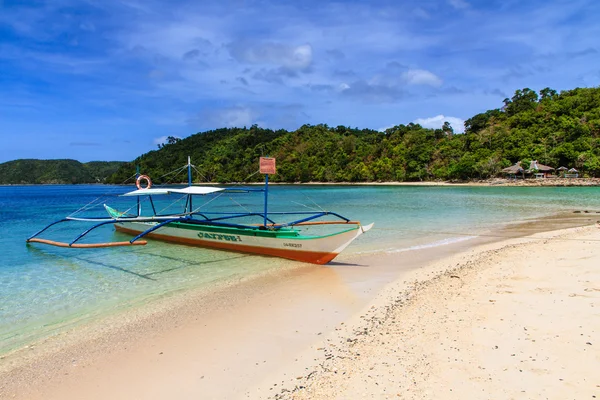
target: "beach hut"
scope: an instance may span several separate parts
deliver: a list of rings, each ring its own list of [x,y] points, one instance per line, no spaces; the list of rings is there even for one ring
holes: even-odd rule
[[[567,174],[565,174],[565,177],[570,178],[578,178],[578,170],[574,169],[576,168],[573,168],[569,169]]]
[[[510,178],[516,179],[518,174],[519,175],[523,175],[521,176],[524,177],[525,170],[521,167],[521,163],[520,161],[518,162],[512,166],[503,169],[501,172],[505,174]]]
[[[531,161],[529,170],[525,172],[534,173],[536,177],[537,178],[546,178],[552,174],[555,169],[552,167],[547,166],[539,163],[537,160],[532,160],[534,161]]]
[[[559,174],[559,176],[564,178],[567,170],[569,169],[563,166],[562,166],[557,169],[557,170]]]

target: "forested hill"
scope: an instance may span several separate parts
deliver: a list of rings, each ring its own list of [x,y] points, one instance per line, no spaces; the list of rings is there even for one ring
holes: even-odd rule
[[[574,167],[587,175],[600,177],[600,88],[580,88],[559,93],[547,88],[538,93],[529,89],[518,90],[511,99],[505,99],[502,107],[476,115],[465,121],[465,134],[455,134],[448,123],[441,129],[426,129],[416,124],[398,125],[381,132],[367,129],[353,129],[343,126],[305,125],[293,132],[282,130],[274,131],[257,127],[222,129],[196,134],[184,139],[169,138],[169,142],[123,166],[106,182],[122,183],[135,172],[135,165],[140,165],[142,173],[150,175],[156,183],[186,180],[185,176],[164,175],[186,164],[188,154],[202,175],[195,175],[194,182],[225,182],[258,181],[263,178],[255,173],[258,168],[258,157],[265,155],[276,157],[278,170],[271,180],[285,182],[343,182],[451,180],[482,179],[497,175],[501,169],[519,161],[536,159],[544,165]]]
[[[20,159],[0,164],[0,184],[51,184],[66,183],[70,184],[89,183],[105,183],[107,177],[115,173],[124,162],[107,162],[99,161],[84,163],[71,159],[58,160]]]

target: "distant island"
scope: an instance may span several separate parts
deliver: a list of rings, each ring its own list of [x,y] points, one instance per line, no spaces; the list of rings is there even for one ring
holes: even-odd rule
[[[47,167],[23,167],[22,163],[31,163],[36,160],[19,160],[0,165],[0,183],[77,183],[98,182],[121,184],[128,180],[139,166],[142,173],[152,176],[154,183],[185,182],[186,176],[168,173],[186,164],[188,154],[199,173],[194,175],[194,182],[254,182],[263,179],[257,173],[257,157],[269,155],[277,158],[277,174],[271,178],[275,182],[393,182],[464,181],[482,180],[498,176],[502,169],[521,161],[528,166],[531,159],[554,168],[577,168],[580,177],[600,177],[600,88],[580,88],[559,92],[546,87],[539,92],[527,88],[516,91],[513,97],[505,99],[502,107],[478,114],[466,120],[464,133],[456,134],[447,122],[439,129],[428,129],[416,124],[399,125],[380,131],[339,126],[305,125],[294,131],[264,129],[257,126],[219,129],[195,134],[183,139],[171,137],[156,150],[145,153],[131,162],[102,165],[95,163],[79,164],[85,167],[79,174],[75,172],[76,160],[45,160]]]
[[[101,161],[96,161],[85,163],[70,159],[54,160],[22,159],[0,164],[0,184],[65,184],[106,183],[108,177],[114,174],[125,163],[116,161],[109,162]]]

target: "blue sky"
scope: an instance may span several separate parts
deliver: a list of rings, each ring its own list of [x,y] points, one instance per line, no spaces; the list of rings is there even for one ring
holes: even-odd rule
[[[197,132],[222,127],[257,125],[269,128],[295,129],[304,124],[325,124],[377,129],[414,122],[430,127],[441,126],[446,119],[460,132],[463,120],[485,110],[498,107],[520,87],[565,89],[600,85],[600,2],[591,0],[559,1],[468,0],[354,1],[219,0],[158,2],[151,0],[55,0],[47,2],[0,0],[0,162],[21,158],[72,158],[80,160],[130,160],[155,147],[167,136],[185,137]]]

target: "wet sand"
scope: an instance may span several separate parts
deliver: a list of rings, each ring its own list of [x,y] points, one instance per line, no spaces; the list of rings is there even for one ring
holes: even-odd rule
[[[531,232],[595,223],[596,216],[581,213],[536,221],[523,226],[516,225],[480,238],[431,249],[392,254],[344,257],[326,267],[301,265],[296,269],[262,277],[211,294],[186,292],[131,312],[81,327],[3,357],[0,361],[0,398],[33,399],[230,398],[267,398],[279,393],[303,396],[302,391],[291,391],[316,381],[315,373],[307,378],[317,364],[333,359],[322,349],[346,326],[359,326],[364,321],[365,311],[392,304],[385,293],[416,293],[414,281],[428,281],[454,265],[447,262],[460,254],[467,259],[475,257],[490,246],[499,251],[507,237],[523,236]],[[530,243],[541,239],[508,239]]]

